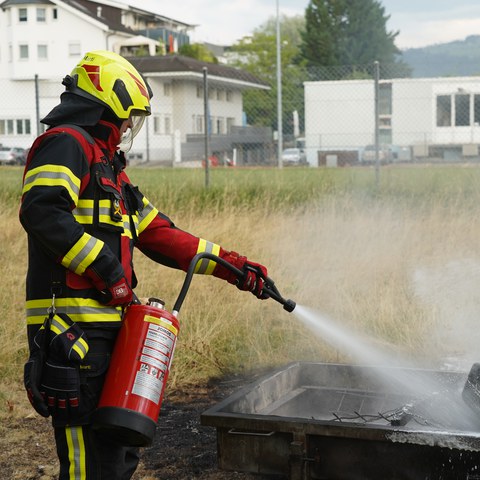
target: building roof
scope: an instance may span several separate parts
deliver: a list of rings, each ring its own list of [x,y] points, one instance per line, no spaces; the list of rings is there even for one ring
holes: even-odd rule
[[[214,77],[216,79],[227,80],[231,83],[236,83],[242,86],[247,86],[265,89],[270,89],[269,85],[248,72],[228,66],[220,64],[209,63],[184,56],[176,55],[128,57],[128,60],[136,67],[138,71],[146,75],[153,76],[177,76],[198,78],[203,75],[204,69],[206,66],[209,78]]]
[[[164,23],[170,26],[176,26],[184,28],[192,28],[192,25],[169,18],[146,10],[141,9],[118,2],[109,2],[86,0],[61,0],[65,3],[79,10],[95,19],[104,23],[112,30],[128,32],[133,34],[133,30],[124,26],[121,21],[122,11],[130,11],[148,19],[153,23],[158,22]],[[101,7],[101,16],[98,16],[99,7]]]
[[[0,8],[4,9],[5,8],[12,5],[33,4],[45,4],[49,5],[53,4],[51,1],[47,0],[5,0],[4,2],[0,3]]]

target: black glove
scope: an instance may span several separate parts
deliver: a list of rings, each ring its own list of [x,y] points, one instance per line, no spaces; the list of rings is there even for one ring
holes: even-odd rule
[[[35,336],[29,358],[24,367],[24,383],[30,403],[38,414],[44,417],[49,417],[50,414],[44,396],[41,391],[41,384],[44,367],[46,360],[46,347],[47,337],[44,326],[42,326]]]
[[[73,420],[79,416],[80,408],[80,379],[79,364],[83,361],[89,350],[88,342],[84,331],[64,313],[57,313],[50,316],[48,353],[42,376],[41,389],[44,394],[48,409],[54,420],[64,422]]]
[[[41,388],[44,393],[47,404],[48,411],[56,422],[63,422],[72,421],[79,417],[80,407],[81,402],[80,397],[80,380],[79,365],[73,365],[58,364],[47,360],[45,365],[42,379]]]
[[[51,415],[57,420],[73,419],[79,410],[79,395],[80,387],[79,364],[85,357],[89,349],[83,330],[65,314],[60,313],[56,314],[50,313],[34,338],[30,356],[24,368],[24,382],[30,402],[36,411],[45,418]]]

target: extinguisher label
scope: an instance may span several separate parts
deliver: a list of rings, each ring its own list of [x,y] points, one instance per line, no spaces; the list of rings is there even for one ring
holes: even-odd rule
[[[143,320],[154,324],[158,324],[169,330],[176,336],[178,333],[178,329],[174,326],[173,326],[171,322],[163,318],[158,318],[153,316],[147,315],[146,314]]]
[[[137,372],[132,390],[132,393],[136,394],[149,400],[156,404],[160,403],[159,402],[163,384],[162,379],[160,379],[155,376],[148,373],[148,371],[143,371],[141,370]]]
[[[138,369],[132,389],[132,393],[145,398],[153,402],[158,405],[160,401],[161,396],[168,373],[169,366],[172,359],[176,338],[177,329],[173,325],[166,321],[153,317],[149,318],[156,320],[150,322],[142,348],[142,352]]]

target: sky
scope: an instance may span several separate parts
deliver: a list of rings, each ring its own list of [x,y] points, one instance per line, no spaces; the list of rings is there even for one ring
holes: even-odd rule
[[[277,12],[277,0],[187,0],[164,2],[157,0],[119,0],[125,3],[187,23],[198,25],[190,36],[192,42],[207,42],[222,45],[232,44],[261,25],[271,17],[275,17]],[[463,40],[466,36],[474,34],[480,35],[480,0],[378,0],[385,8],[386,14],[390,16],[387,26],[388,31],[400,31],[395,43],[401,49],[420,47],[457,40]],[[289,16],[303,15],[308,4],[309,0],[278,0],[280,14]]]

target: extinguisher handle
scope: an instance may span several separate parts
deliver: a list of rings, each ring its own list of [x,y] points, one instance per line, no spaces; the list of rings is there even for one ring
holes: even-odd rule
[[[131,303],[132,304],[141,304],[141,302],[137,295],[134,293],[133,292],[133,297]]]
[[[245,274],[243,271],[237,268],[222,258],[208,252],[201,252],[194,256],[191,261],[182,287],[173,309],[174,312],[179,312],[189,288],[192,280],[195,269],[199,260],[203,258],[207,258],[213,260],[217,263],[223,266],[233,272],[236,276],[241,277]]]
[[[178,313],[182,305],[191,283],[196,266],[199,260],[203,258],[207,258],[216,262],[234,273],[239,278],[244,278],[245,272],[239,269],[220,257],[217,256],[208,252],[201,252],[194,256],[190,263],[184,282],[179,295],[173,308],[174,312]],[[285,299],[281,296],[272,279],[267,276],[261,275],[265,283],[263,292],[276,301],[282,304],[285,310],[291,313],[297,304],[289,299]]]

